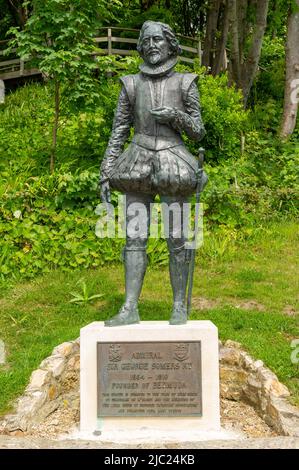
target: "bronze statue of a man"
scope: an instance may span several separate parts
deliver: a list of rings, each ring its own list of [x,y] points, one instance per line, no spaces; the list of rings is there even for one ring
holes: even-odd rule
[[[198,76],[192,73],[178,73],[174,71],[178,55],[181,50],[177,39],[169,26],[160,22],[146,21],[141,30],[137,48],[144,61],[140,67],[140,73],[126,76],[121,78],[122,87],[114,119],[112,134],[101,167],[101,193],[103,202],[110,202],[110,187],[126,194],[126,243],[124,251],[126,296],[125,301],[118,314],[105,322],[106,326],[113,326],[139,323],[138,302],[147,265],[146,247],[149,234],[150,216],[150,206],[157,194],[166,206],[177,202],[181,209],[195,191],[197,184],[198,162],[185,147],[181,137],[182,131],[193,139],[199,141],[204,137],[205,131],[201,116],[198,91],[196,83]],[[178,229],[173,222],[169,221],[169,234],[167,241],[169,252],[169,265],[170,277],[173,293],[173,306],[170,324],[183,324],[187,322],[186,293],[188,279],[189,257],[185,245],[186,240],[182,229],[178,235]],[[142,203],[146,208],[146,230],[137,237],[128,228],[135,214],[130,209],[135,203]],[[131,126],[134,128],[134,135],[131,143],[123,153],[123,147],[130,133]]]

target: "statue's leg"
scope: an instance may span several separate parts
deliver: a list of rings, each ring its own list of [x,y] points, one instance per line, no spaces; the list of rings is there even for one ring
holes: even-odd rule
[[[187,199],[172,197],[162,197],[162,209],[167,241],[169,252],[169,266],[170,278],[173,294],[173,306],[171,318],[169,323],[174,325],[185,324],[187,321],[187,316],[186,295],[189,271],[189,251],[185,247],[185,230],[187,226],[187,220],[188,214],[183,209]]]
[[[142,287],[147,265],[147,260],[146,247],[149,234],[150,216],[150,204],[153,200],[151,196],[146,195],[126,194],[126,245],[123,251],[123,256],[125,267],[125,301],[118,314],[105,322],[105,326],[116,326],[137,323],[139,322],[138,302]]]

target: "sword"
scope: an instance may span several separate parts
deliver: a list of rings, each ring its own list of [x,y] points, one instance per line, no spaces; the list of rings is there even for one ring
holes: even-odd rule
[[[191,251],[189,270],[188,277],[189,278],[187,296],[187,316],[189,317],[191,310],[192,293],[193,287],[194,272],[195,266],[196,244],[197,237],[199,228],[199,211],[200,197],[201,193],[206,185],[208,181],[208,177],[203,169],[204,158],[204,154],[205,150],[201,147],[199,150],[199,156],[197,176],[196,197],[195,213],[194,232],[194,245]]]

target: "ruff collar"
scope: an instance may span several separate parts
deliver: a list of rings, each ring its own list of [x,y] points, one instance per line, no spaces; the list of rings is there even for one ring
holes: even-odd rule
[[[139,67],[141,72],[145,75],[153,77],[159,77],[164,75],[168,73],[173,69],[176,64],[178,60],[178,58],[176,57],[172,57],[162,64],[152,65],[146,64],[144,61]]]

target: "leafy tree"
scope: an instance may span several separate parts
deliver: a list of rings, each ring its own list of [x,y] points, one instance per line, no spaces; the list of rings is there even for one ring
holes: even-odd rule
[[[109,3],[119,3],[118,0],[62,0],[32,0],[32,13],[29,17],[23,30],[14,26],[11,30],[14,36],[10,43],[10,49],[16,47],[20,57],[30,60],[30,64],[38,68],[47,79],[52,81],[54,85],[54,115],[50,161],[50,172],[54,171],[59,120],[61,108],[62,97],[77,105],[82,102],[86,105],[92,105],[97,97],[95,86],[94,70],[97,66],[92,54],[95,52],[94,35],[101,18],[109,17]],[[25,9],[29,2],[23,3]]]

